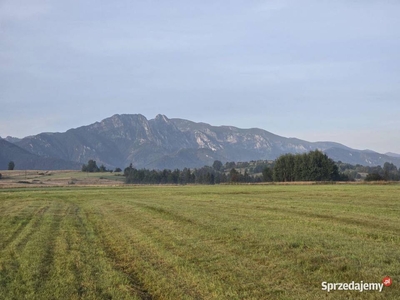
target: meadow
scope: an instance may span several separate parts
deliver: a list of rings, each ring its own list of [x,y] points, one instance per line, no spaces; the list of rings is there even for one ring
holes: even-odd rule
[[[400,185],[245,185],[189,186],[48,187],[6,188],[0,189],[0,299],[400,299]],[[380,283],[385,276],[390,276],[394,283],[381,291],[322,291],[320,282],[365,282]]]

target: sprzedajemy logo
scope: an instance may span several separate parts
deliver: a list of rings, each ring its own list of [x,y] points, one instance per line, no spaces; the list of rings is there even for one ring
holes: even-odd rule
[[[383,278],[382,283],[372,283],[362,282],[364,281],[357,282],[353,281],[348,283],[331,283],[325,282],[325,281],[321,283],[323,292],[324,291],[330,292],[333,291],[357,291],[361,292],[368,291],[377,291],[382,292],[384,286],[388,287],[392,285],[392,280],[389,276],[385,276],[387,277]]]

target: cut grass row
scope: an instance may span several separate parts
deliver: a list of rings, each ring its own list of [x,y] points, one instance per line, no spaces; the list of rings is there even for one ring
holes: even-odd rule
[[[400,279],[400,185],[359,185],[322,185],[318,186],[194,186],[168,187],[150,186],[107,188],[69,188],[10,190],[0,190],[0,299],[6,299],[190,299],[318,299],[322,298],[341,299],[400,299],[399,277]],[[379,282],[388,274],[394,281],[393,285],[382,292],[326,292],[321,290],[321,282]]]

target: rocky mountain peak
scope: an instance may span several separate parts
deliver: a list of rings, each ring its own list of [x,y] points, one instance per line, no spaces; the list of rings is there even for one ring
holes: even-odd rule
[[[170,123],[170,121],[165,115],[159,114],[155,117],[155,121],[167,123]]]
[[[142,114],[116,114],[99,122],[67,131],[63,133],[43,134],[27,137],[21,140],[16,140],[15,144],[24,149],[39,156],[50,157],[87,164],[88,159],[93,159],[109,168],[124,167],[132,163],[137,167],[154,168],[170,168],[199,167],[212,164],[214,160],[226,161],[272,160],[285,153],[303,153],[311,150],[320,149],[337,161],[370,165],[382,165],[387,161],[399,166],[400,158],[392,157],[382,154],[364,152],[352,149],[340,144],[331,142],[319,142],[313,143],[293,138],[282,137],[261,129],[242,129],[230,126],[214,126],[204,123],[197,123],[187,120],[174,118],[170,119],[159,113],[154,119],[148,120]]]

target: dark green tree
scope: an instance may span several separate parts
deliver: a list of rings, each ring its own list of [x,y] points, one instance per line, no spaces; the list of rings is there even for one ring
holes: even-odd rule
[[[99,169],[96,163],[97,162],[93,160],[89,160],[87,165],[83,164],[82,169],[82,171],[87,172],[99,172]]]
[[[124,170],[124,176],[126,176],[126,178],[129,174],[132,169],[133,171],[133,166],[131,162],[128,168],[127,166]]]
[[[12,161],[11,160],[8,164],[8,170],[14,170],[15,166],[15,163]]]
[[[262,172],[263,178],[264,181],[269,182],[273,181],[273,174],[272,170],[269,167],[265,167]]]
[[[381,181],[385,179],[380,175],[377,173],[371,173],[366,176],[365,181]]]
[[[229,173],[229,177],[231,182],[239,182],[240,177],[240,173],[234,168],[232,168]]]
[[[210,178],[209,184],[215,184],[215,176],[216,175],[212,174],[211,173]]]
[[[309,152],[310,160],[308,163],[310,172],[310,180],[315,181],[325,181],[338,180],[339,177],[338,168],[332,159],[328,158],[327,155],[317,150]]]
[[[276,160],[273,171],[273,177],[274,181],[330,181],[341,180],[338,170],[338,168],[333,160],[327,157],[327,155],[317,150],[304,154],[299,154],[295,155],[291,154],[286,154],[281,156]]]
[[[294,181],[294,174],[295,164],[294,155],[292,154],[287,154],[280,156],[276,161],[274,166],[273,177],[274,181],[279,181],[283,182],[290,181]]]
[[[191,172],[189,168],[184,168],[181,173],[180,176],[180,182],[183,184],[193,183],[192,181]]]
[[[241,180],[239,181],[246,182],[252,182],[252,178],[250,176],[247,171],[247,169],[246,169],[243,175],[242,177],[241,175]]]
[[[212,167],[217,171],[221,171],[221,170],[223,166],[222,162],[218,160],[215,160]]]
[[[394,181],[399,180],[399,175],[397,167],[392,163],[386,162],[385,161],[383,168],[383,179],[387,181],[389,180],[393,180]]]

